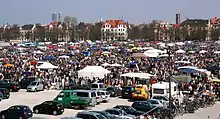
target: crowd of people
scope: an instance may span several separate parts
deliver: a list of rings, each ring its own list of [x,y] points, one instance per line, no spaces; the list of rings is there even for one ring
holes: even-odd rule
[[[217,87],[219,87],[218,80],[214,83],[206,83],[208,82],[212,82],[212,79],[218,79],[220,75],[218,71],[220,69],[219,64],[220,58],[218,57],[220,52],[218,52],[219,48],[219,44],[214,42],[206,42],[202,43],[198,42],[187,42],[179,44],[177,43],[169,43],[170,45],[163,45],[166,43],[156,42],[134,42],[130,43],[126,42],[114,43],[86,42],[87,41],[73,45],[63,44],[64,45],[56,44],[48,44],[43,47],[28,45],[23,46],[16,44],[6,47],[2,47],[0,58],[1,58],[0,79],[10,79],[17,82],[27,77],[35,77],[43,79],[49,85],[55,85],[60,88],[71,83],[83,85],[84,84],[90,84],[97,81],[105,83],[107,85],[118,85],[122,86],[127,85],[135,85],[137,78],[133,79],[132,77],[122,77],[119,75],[129,72],[137,72],[148,73],[153,75],[150,79],[150,83],[154,83],[160,81],[164,81],[168,79],[167,76],[170,75],[174,76],[178,75],[189,76],[191,80],[187,81],[183,80],[179,81],[179,88],[183,90],[191,90],[198,91],[202,89],[212,90],[218,92],[220,91]],[[112,72],[103,78],[95,77],[78,77],[78,71],[89,65],[92,66],[102,66]],[[178,68],[183,66],[191,66],[203,69],[209,70],[205,72],[180,71]],[[46,70],[38,69],[39,62],[48,62],[59,67],[56,69],[50,69]],[[153,50],[155,49],[162,51],[164,51],[155,53],[159,56],[148,56],[145,52],[149,50]],[[104,63],[112,64],[116,63],[121,65],[119,66],[103,66]],[[64,55],[69,57],[59,57]],[[183,52],[176,52],[179,50]],[[140,55],[133,55],[138,54]]]

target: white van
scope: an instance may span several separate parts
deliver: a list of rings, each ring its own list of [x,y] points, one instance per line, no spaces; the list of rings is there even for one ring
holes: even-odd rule
[[[32,81],[28,87],[27,86],[27,91],[32,91],[30,92],[35,91],[33,92],[39,91],[43,91],[44,90],[44,86],[43,81],[33,81],[33,83]]]
[[[105,90],[105,84],[103,83],[92,83],[91,85],[91,89],[94,90]]]
[[[158,82],[160,83],[152,84],[152,96],[165,96],[169,97],[169,82]],[[171,82],[171,93],[172,97],[176,97],[178,94],[178,88],[177,90],[178,85],[176,83],[172,82]]]

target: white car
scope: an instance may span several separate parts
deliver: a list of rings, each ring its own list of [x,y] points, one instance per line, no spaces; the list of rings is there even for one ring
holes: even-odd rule
[[[108,102],[110,99],[110,94],[106,91],[98,91],[101,93],[101,97],[103,101],[104,102]]]
[[[101,97],[101,92],[100,94],[99,90],[94,90],[97,103],[98,104],[99,104],[104,101],[103,100]]]
[[[169,104],[169,98],[165,96],[160,95],[162,96],[156,95],[158,96],[153,96],[151,99],[159,100],[162,104],[167,105]]]

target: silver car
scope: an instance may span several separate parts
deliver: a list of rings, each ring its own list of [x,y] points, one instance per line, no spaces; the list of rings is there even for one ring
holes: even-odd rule
[[[44,90],[44,86],[42,81],[33,81],[33,83],[32,81],[28,87],[27,86],[27,91],[35,92],[38,91],[43,91]]]

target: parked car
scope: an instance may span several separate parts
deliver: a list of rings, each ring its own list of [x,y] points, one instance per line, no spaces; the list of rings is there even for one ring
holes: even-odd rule
[[[10,93],[8,89],[4,88],[0,88],[0,92],[1,92],[3,97],[1,98],[4,99],[8,99],[10,97]]]
[[[101,104],[99,103],[103,102],[103,100],[101,96],[101,92],[100,94],[99,90],[95,90],[93,91],[95,94],[97,104]]]
[[[1,91],[0,94],[0,102],[3,98],[3,95]]]
[[[150,103],[154,106],[157,107],[163,107],[165,105],[158,100],[156,99],[150,99],[146,101]]]
[[[92,83],[91,86],[91,90],[105,90],[105,84],[103,83]]]
[[[108,102],[110,99],[110,94],[106,91],[98,91],[101,93],[101,97],[103,102]]]
[[[5,88],[9,90],[10,91],[16,92],[20,90],[20,87],[17,82],[13,82],[9,79],[3,79],[5,80],[0,80],[0,88]]]
[[[114,108],[112,109],[108,109],[104,110],[104,111],[116,116],[118,119],[118,117],[121,118],[131,119],[135,119],[135,116],[134,115],[130,115],[128,114],[124,111],[120,109]]]
[[[58,101],[59,102],[66,108],[71,108],[82,109],[87,108],[90,104],[91,106],[91,103],[92,99],[88,97],[91,95],[88,93],[80,92],[76,92],[79,90],[64,90],[60,92],[54,100],[54,101]],[[95,94],[93,94],[94,98],[93,96],[93,100],[95,100]],[[95,103],[95,101],[93,105],[97,104]]]
[[[90,90],[90,87],[87,85],[80,85],[71,83],[71,84],[65,86],[64,89],[65,90],[80,90],[81,89]]]
[[[90,111],[88,112],[93,112],[98,113],[104,116],[108,119],[115,119],[116,117],[115,116],[108,113],[109,112],[101,111]]]
[[[132,98],[132,93],[134,92],[135,88],[135,86],[126,86],[122,87],[122,93],[121,94],[122,98]]]
[[[44,90],[44,86],[43,82],[39,80],[40,81],[35,81],[31,82],[29,86],[27,87],[27,91],[29,91],[33,92],[34,90],[34,92],[39,91],[43,91]]]
[[[62,104],[58,102],[54,101],[46,101],[41,104],[37,105],[33,107],[33,112],[37,114],[39,113],[48,114],[59,115],[63,113],[64,112],[64,108]]]
[[[32,82],[36,80],[36,78],[24,78],[20,80],[19,84],[21,89],[27,89],[27,88],[30,84]]]
[[[136,102],[132,102],[134,103],[130,106],[139,111],[146,112],[147,112],[154,108],[154,106],[150,103],[146,101],[134,101]]]
[[[169,98],[166,96],[162,96],[156,95],[158,96],[152,96],[151,99],[155,99],[158,100],[163,104],[164,104],[168,105],[169,103]]]
[[[121,96],[121,89],[118,87],[113,86],[109,87],[105,90],[108,91],[111,97],[114,97]]]
[[[33,116],[33,114],[31,110],[28,106],[22,105],[14,105],[16,106],[12,106],[9,108],[0,112],[0,115],[1,119],[27,119]]]
[[[124,105],[118,105],[112,108],[115,108],[120,109],[124,111],[128,114],[134,115],[135,116],[139,116],[145,113],[141,111],[139,111],[130,106]]]
[[[90,112],[84,111],[85,112],[81,112],[77,113],[76,117],[78,118],[87,119],[108,119],[106,117],[99,113],[94,112]]]

